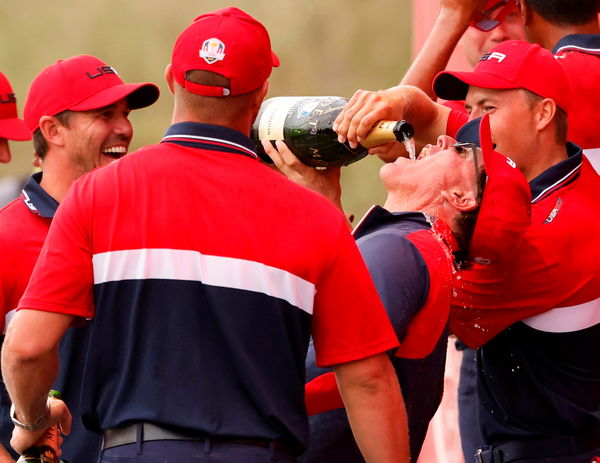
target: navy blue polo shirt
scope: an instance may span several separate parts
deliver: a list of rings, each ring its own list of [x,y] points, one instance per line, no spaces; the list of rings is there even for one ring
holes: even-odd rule
[[[431,284],[430,275],[425,261],[419,250],[410,240],[411,234],[432,228],[424,213],[416,212],[392,213],[380,207],[373,207],[354,232],[357,243],[396,333],[401,342],[407,334],[408,328],[413,318],[425,304]],[[392,361],[401,386],[408,417],[412,461],[416,461],[430,421],[439,405],[443,390],[443,379],[447,342],[446,336],[441,336],[432,352],[423,359],[410,359],[391,356]],[[345,409],[337,409],[310,416],[310,448],[299,460],[303,462],[331,462],[348,463],[364,461],[353,438],[346,414]],[[316,367],[312,345],[307,356],[307,382],[331,370]]]

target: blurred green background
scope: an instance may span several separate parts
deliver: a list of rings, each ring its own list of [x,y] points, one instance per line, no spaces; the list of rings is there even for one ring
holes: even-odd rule
[[[294,0],[197,1],[189,0],[58,0],[51,2],[39,0],[0,0],[0,25],[4,40],[0,42],[0,70],[7,75],[17,95],[20,116],[30,82],[41,69],[59,59],[79,54],[94,54],[116,69],[126,82],[151,81],[161,86],[161,99],[150,108],[133,112],[131,118],[136,132],[131,149],[159,141],[170,121],[172,99],[164,82],[163,72],[170,59],[171,48],[178,34],[198,15],[217,8],[237,5],[264,23],[270,33],[274,49],[281,60],[281,66],[273,73],[268,97],[292,95],[336,95],[350,97],[357,88],[376,90],[395,85],[401,78],[410,63],[411,37],[411,0],[312,0],[301,2]],[[347,212],[360,216],[372,204],[382,202],[385,196],[377,174],[382,162],[371,156],[343,170],[343,201]],[[30,142],[10,142],[14,160],[8,165],[0,164],[0,179],[9,175],[26,176],[32,171],[33,150]]]

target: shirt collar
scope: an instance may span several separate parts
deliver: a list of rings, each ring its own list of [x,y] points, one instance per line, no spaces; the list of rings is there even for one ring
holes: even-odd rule
[[[22,191],[21,197],[31,212],[42,217],[49,218],[53,218],[59,203],[46,192],[40,185],[42,177],[42,172],[38,172],[30,177]]]
[[[424,229],[433,229],[433,231],[450,250],[452,252],[458,250],[458,245],[448,225],[443,221],[422,212],[391,212],[379,206],[373,206],[364,216],[354,229],[352,233],[356,240],[385,224],[412,222],[420,226]]]
[[[172,125],[167,131],[161,142],[164,143],[172,143],[183,146],[207,150],[240,154],[258,159],[254,142],[247,136],[233,129],[225,127],[208,124],[192,122],[183,122]]]
[[[554,47],[552,51],[555,55],[569,51],[577,51],[600,56],[600,34],[571,34],[573,35],[568,35],[560,39]]]
[[[551,194],[556,190],[563,187],[572,182],[579,176],[581,170],[582,160],[582,149],[573,143],[567,142],[567,152],[568,158],[554,165],[547,169],[529,183],[532,195],[532,203],[535,203],[545,198]]]

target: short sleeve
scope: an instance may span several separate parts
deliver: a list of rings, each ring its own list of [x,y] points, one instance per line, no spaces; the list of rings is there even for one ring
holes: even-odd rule
[[[18,309],[32,309],[65,314],[88,318],[93,316],[93,274],[91,250],[89,234],[91,202],[85,195],[84,183],[79,180],[72,187],[57,211],[28,286],[19,304]]]
[[[345,224],[340,220],[339,231],[335,241],[336,251],[332,260],[323,271],[317,285],[312,329],[316,355],[316,363],[320,366],[329,366],[369,357],[392,349],[398,345],[397,339],[363,260],[354,241]]]

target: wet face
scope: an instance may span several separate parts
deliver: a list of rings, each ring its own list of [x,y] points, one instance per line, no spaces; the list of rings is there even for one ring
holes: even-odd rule
[[[518,9],[509,14],[503,22],[491,31],[487,32],[482,31],[474,27],[469,27],[463,36],[460,42],[466,57],[471,66],[475,66],[478,62],[483,54],[488,52],[498,44],[507,40],[526,40],[525,32]]]
[[[485,89],[470,86],[465,102],[466,109],[469,113],[469,121],[479,117],[486,113],[490,113],[490,124],[493,141],[496,145],[497,151],[514,160],[526,176],[532,162],[536,147],[537,120],[535,108],[533,108],[524,90],[520,89],[501,90]]]
[[[8,140],[4,138],[0,138],[0,163],[9,163],[11,159],[11,154],[9,145]]]
[[[130,111],[126,100],[122,99],[115,104],[95,110],[73,112],[64,128],[65,138],[65,150],[69,155],[71,165],[77,173],[81,175],[97,167],[108,164],[126,154],[133,135],[133,128],[128,118]]]
[[[392,163],[386,164],[380,169],[380,176],[388,194],[411,199],[412,210],[424,210],[447,201],[448,197],[443,195],[456,193],[464,194],[471,198],[477,198],[477,193],[479,172],[484,168],[479,149],[457,143],[455,139],[447,136],[439,136],[436,145],[426,145],[415,161],[401,156]]]

